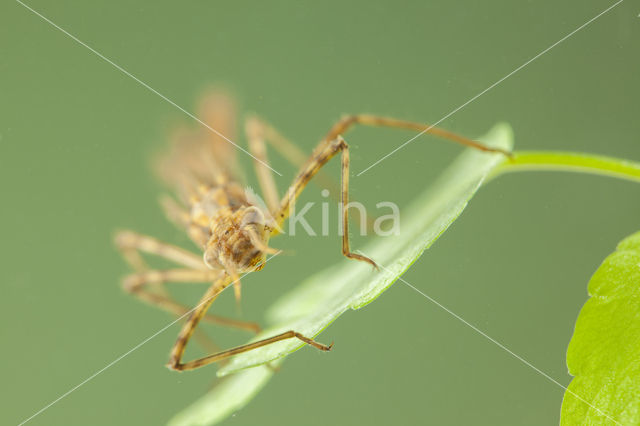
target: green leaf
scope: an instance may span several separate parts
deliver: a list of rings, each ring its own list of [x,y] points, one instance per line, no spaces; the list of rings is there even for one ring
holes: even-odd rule
[[[567,363],[570,373],[575,376],[564,396],[561,414],[561,425],[569,425],[640,424],[640,231],[622,241],[615,252],[608,256],[592,277],[587,290],[591,296],[580,312],[572,339],[567,352]]]
[[[258,366],[224,378],[209,391],[186,409],[179,413],[169,422],[169,426],[202,426],[215,424],[223,420],[249,402],[264,386],[274,373],[274,369],[267,366]],[[271,363],[274,368],[277,362]]]
[[[337,265],[313,276],[280,300],[268,311],[267,321],[271,326],[253,339],[258,340],[288,330],[295,330],[307,336],[316,336],[347,309],[359,309],[372,301],[398,279],[411,265],[449,226],[461,213],[490,172],[505,159],[504,155],[483,153],[476,150],[466,150],[427,191],[417,196],[415,202],[402,212],[400,235],[375,238],[361,251],[383,266],[379,272],[374,272],[370,266],[363,263],[345,259]],[[295,339],[291,339],[238,355],[218,371],[219,376],[235,373],[171,421],[171,426],[210,425],[221,420],[248,402],[270,378],[271,370],[266,366],[249,368],[277,360],[305,346]],[[492,146],[504,149],[512,149],[512,130],[507,124],[498,124],[481,140]]]

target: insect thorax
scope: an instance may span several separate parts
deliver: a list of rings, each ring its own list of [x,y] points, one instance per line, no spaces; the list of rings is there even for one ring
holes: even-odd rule
[[[263,263],[265,258],[264,248],[267,244],[271,228],[266,224],[264,212],[247,200],[244,189],[238,184],[233,183],[218,187],[203,187],[198,191],[201,197],[193,197],[191,204],[191,220],[190,235],[203,246],[205,264],[214,269],[222,268],[231,273],[239,273],[259,269]]]

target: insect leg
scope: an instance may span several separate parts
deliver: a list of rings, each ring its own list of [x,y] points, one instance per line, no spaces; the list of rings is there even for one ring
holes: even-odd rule
[[[163,284],[168,281],[181,282],[210,282],[219,278],[222,272],[211,270],[205,266],[200,257],[184,249],[160,241],[154,238],[129,231],[120,231],[115,238],[116,244],[125,258],[137,272],[125,278],[123,285],[126,291],[134,294],[142,300],[179,315],[183,315],[188,309],[174,301],[164,290]],[[140,255],[140,251],[156,255],[188,267],[190,269],[177,269],[166,271],[150,271]],[[217,316],[208,315],[205,320],[218,324],[258,332],[260,328],[256,323],[235,320]],[[149,291],[145,284],[153,284],[159,292]]]
[[[184,269],[180,270],[160,271],[148,270],[128,275],[123,281],[123,288],[143,301],[174,314],[179,317],[184,315],[188,311],[187,307],[176,302],[166,290],[164,286],[166,281],[181,282],[209,282],[215,280],[220,272],[211,270],[205,271]],[[247,330],[256,333],[260,332],[260,326],[256,323],[241,321],[208,314],[203,318],[208,322],[223,326]],[[194,337],[200,346],[208,352],[216,352],[220,350],[218,346],[204,331],[196,330]],[[149,291],[148,285],[156,287],[156,292]]]
[[[181,330],[171,352],[168,367],[172,369],[182,371],[195,369],[216,362],[224,360],[234,355],[274,343],[283,340],[291,338],[297,338],[305,343],[322,350],[327,351],[331,349],[332,345],[324,345],[304,336],[298,332],[290,331],[265,339],[220,352],[194,360],[183,363],[182,359],[188,342],[192,336],[198,324],[203,318],[205,314],[222,290],[232,283],[232,279],[227,276],[220,279],[212,285],[201,299],[197,307],[192,314]]]
[[[481,151],[501,153],[510,157],[512,156],[511,152],[496,148],[493,148],[486,145],[441,128],[425,124],[386,117],[366,114],[346,115],[334,125],[326,136],[325,140],[333,140],[339,135],[343,135],[356,124],[371,126],[378,126],[402,128],[427,133],[452,141],[459,144],[477,149]]]
[[[263,136],[263,140],[276,150],[280,155],[297,168],[301,168],[305,163],[308,157],[297,145],[289,140],[270,124],[263,119],[255,115],[251,115],[247,117],[247,126],[253,126],[259,130]],[[338,193],[338,186],[336,182],[324,173],[320,173],[317,177],[318,184],[330,190],[331,195]]]
[[[148,269],[139,252],[143,252],[156,255],[192,269],[205,270],[209,269],[204,263],[202,258],[188,251],[176,246],[162,242],[152,237],[140,234],[130,231],[121,231],[116,234],[114,241],[116,245],[121,252],[126,261],[137,271],[143,271]]]
[[[246,121],[247,134],[249,135],[254,132],[261,136],[255,138],[264,145],[265,142],[275,148],[278,153],[296,167],[301,168],[307,160],[308,156],[270,124],[263,119],[255,115],[249,115]],[[336,196],[340,191],[338,185],[335,180],[321,171],[315,178],[319,185],[329,190],[331,197],[339,202],[339,200]],[[279,203],[276,199],[275,208],[272,206],[272,202],[267,203],[273,216],[278,209]],[[374,220],[368,217],[366,225],[370,230],[373,225]],[[262,190],[266,197],[268,189],[265,189],[260,178]],[[255,162],[256,168],[261,167],[267,169],[262,164]],[[266,159],[257,155],[255,156],[266,162]],[[356,216],[357,223],[360,224],[360,217]],[[249,136],[250,145],[251,143],[251,137]],[[257,172],[259,177],[261,172]],[[271,174],[270,178],[273,178]]]
[[[252,117],[248,117],[245,122],[245,129],[251,153],[255,156],[254,165],[261,189],[270,212],[274,212],[278,205],[279,197],[272,170],[265,165],[268,161],[265,144],[265,128],[261,121]]]
[[[285,195],[281,201],[280,208],[276,216],[279,225],[281,225],[291,212],[296,199],[309,182],[328,161],[340,152],[342,153],[341,174],[341,203],[343,227],[342,244],[342,251],[343,255],[349,258],[366,262],[377,268],[377,266],[374,261],[367,257],[351,252],[349,240],[349,217],[348,213],[349,193],[349,147],[342,137],[339,136],[330,141],[326,139],[320,143],[297,176]]]
[[[330,351],[334,344],[325,345],[307,337],[297,332],[291,330],[265,339],[239,346],[198,359],[184,363],[170,363],[169,367],[173,369],[181,371],[194,369],[216,362],[220,362],[241,353],[246,352],[284,340],[295,338],[322,351]]]
[[[171,197],[167,195],[165,195],[160,198],[160,203],[165,214],[165,215],[169,220],[171,222],[180,229],[184,229],[188,228],[191,223],[189,213]]]
[[[128,292],[134,295],[144,301],[179,316],[184,315],[189,309],[173,300],[169,295],[164,292],[163,284],[168,282],[183,283],[211,282],[219,279],[225,273],[221,271],[207,270],[177,269],[172,269],[168,270],[149,270],[132,274],[126,277],[123,282],[123,288]],[[260,326],[256,323],[232,319],[215,315],[207,314],[203,319],[209,322],[228,327],[242,329],[256,333],[260,331]],[[149,291],[151,286],[161,291]]]
[[[258,126],[263,135],[265,140],[288,161],[295,166],[300,167],[307,160],[307,155],[293,143],[286,138],[277,130],[263,119],[255,115],[249,115],[246,120],[248,125],[254,126]]]

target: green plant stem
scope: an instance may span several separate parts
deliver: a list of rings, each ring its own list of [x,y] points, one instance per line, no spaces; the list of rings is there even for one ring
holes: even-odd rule
[[[567,171],[587,173],[613,177],[640,182],[640,163],[616,158],[583,153],[571,152],[537,151],[514,152],[513,158],[505,160],[501,165],[494,169],[490,178],[494,178],[505,173],[524,171]]]

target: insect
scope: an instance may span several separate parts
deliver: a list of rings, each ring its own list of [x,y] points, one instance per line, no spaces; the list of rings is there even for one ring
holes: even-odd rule
[[[254,166],[265,201],[261,206],[244,189],[236,161],[236,147],[220,136],[206,129],[177,131],[173,136],[170,148],[159,163],[160,176],[176,190],[179,201],[168,197],[163,199],[162,205],[169,220],[185,231],[199,249],[200,254],[130,231],[120,231],[114,241],[125,259],[135,271],[123,279],[123,288],[144,301],[175,314],[184,315],[191,310],[177,302],[164,290],[164,283],[210,283],[208,288],[185,322],[171,351],[168,367],[178,371],[190,370],[227,359],[232,356],[283,340],[295,338],[322,351],[330,351],[333,344],[326,345],[292,330],[264,339],[189,361],[182,361],[185,349],[201,320],[255,332],[260,329],[256,323],[215,316],[207,312],[222,290],[233,285],[236,298],[240,298],[240,274],[261,270],[265,266],[266,256],[277,251],[269,246],[269,239],[278,234],[281,225],[286,221],[295,200],[318,171],[337,154],[341,154],[342,254],[348,258],[367,263],[377,268],[373,260],[351,251],[349,239],[349,218],[347,208],[349,197],[349,147],[342,136],[355,125],[396,127],[428,133],[483,151],[510,154],[439,128],[423,124],[377,116],[361,114],[345,116],[334,125],[308,158],[269,124],[257,116],[248,116],[244,123],[249,149],[254,159]],[[221,92],[213,91],[202,98],[198,115],[212,128],[233,138],[236,118],[234,102],[231,97]],[[278,195],[274,177],[269,166],[266,149],[268,143],[301,169],[281,199]],[[142,253],[158,256],[176,264],[176,268],[160,270],[150,269],[142,258]]]

